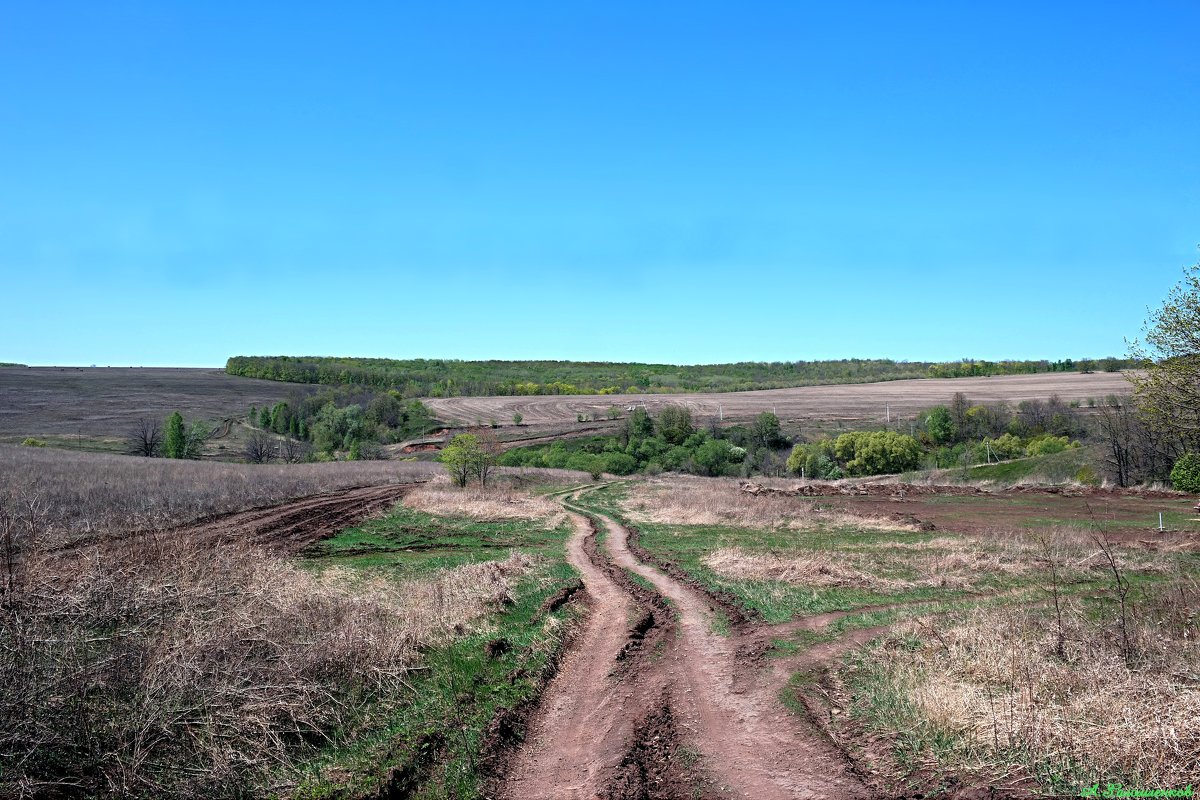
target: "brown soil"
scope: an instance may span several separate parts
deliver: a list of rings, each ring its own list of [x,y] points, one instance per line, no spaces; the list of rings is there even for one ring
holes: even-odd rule
[[[314,496],[270,507],[235,513],[191,525],[178,530],[192,537],[220,542],[236,541],[288,553],[297,553],[313,543],[331,536],[368,518],[389,511],[416,484],[400,484],[354,488],[328,494]]]
[[[645,732],[658,729],[658,742],[670,741],[669,730],[663,728],[662,679],[648,657],[656,643],[665,641],[666,616],[647,599],[641,600],[597,550],[594,527],[586,517],[571,511],[574,532],[567,545],[569,562],[581,573],[589,601],[588,617],[540,701],[540,710],[527,731],[525,743],[496,794],[506,798],[628,798],[658,796],[668,773],[654,748],[645,747],[654,739]]]
[[[569,559],[581,571],[592,605],[586,625],[544,697],[527,739],[498,795],[509,798],[681,798],[686,797],[853,798],[874,796],[836,747],[811,725],[789,713],[778,697],[781,686],[774,679],[756,680],[744,673],[758,670],[738,657],[740,640],[751,624],[741,621],[732,637],[713,632],[716,609],[724,605],[693,586],[639,560],[630,547],[626,528],[609,518],[600,518],[605,532],[604,553],[597,549],[594,528],[572,511],[577,531],[569,543]],[[627,576],[628,572],[653,586],[661,599]]]
[[[610,407],[645,406],[652,415],[666,403],[687,406],[699,418],[723,416],[725,420],[745,420],[765,411],[774,411],[785,421],[840,421],[884,420],[889,406],[891,419],[910,418],[923,409],[948,401],[955,392],[962,392],[976,402],[1015,402],[1031,399],[1046,399],[1056,393],[1066,402],[1130,393],[1130,384],[1121,373],[1046,373],[1042,374],[977,378],[901,380],[872,383],[800,387],[787,389],[718,393],[634,395],[522,396],[435,398],[425,401],[440,419],[497,420],[501,426],[510,426],[513,413],[521,413],[524,426],[577,421],[578,414],[602,419]]]

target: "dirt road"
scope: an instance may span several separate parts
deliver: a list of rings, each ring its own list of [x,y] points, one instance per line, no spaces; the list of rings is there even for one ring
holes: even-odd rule
[[[569,548],[571,561],[581,571],[592,604],[582,636],[551,686],[506,784],[499,793],[501,797],[596,798],[754,797],[758,800],[781,798],[856,798],[873,796],[843,756],[810,725],[787,710],[779,699],[780,681],[737,658],[743,633],[722,635],[713,630],[717,612],[711,600],[700,591],[639,560],[630,549],[627,530],[613,519],[599,516],[596,528],[567,503],[577,527]],[[627,665],[621,658],[638,627],[632,624],[649,602],[638,590],[665,598],[671,613],[652,652],[645,649]],[[635,773],[659,775],[631,789],[628,769],[656,747],[658,764],[640,764]],[[691,770],[679,766],[686,752],[695,765]],[[603,549],[593,546],[598,531],[604,532]]]

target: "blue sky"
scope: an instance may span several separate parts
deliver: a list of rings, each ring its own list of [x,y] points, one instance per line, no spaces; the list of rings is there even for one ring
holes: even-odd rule
[[[930,359],[1116,355],[1197,255],[1200,241],[1200,62],[1195,57],[1197,2],[809,3],[173,3],[161,2],[9,3],[0,18],[0,267],[6,300],[0,322],[0,360],[68,364],[218,365],[230,354],[312,354],[419,357],[645,360],[680,363],[854,357]]]

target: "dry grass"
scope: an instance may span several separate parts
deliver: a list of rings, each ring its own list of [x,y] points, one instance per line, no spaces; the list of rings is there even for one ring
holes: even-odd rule
[[[633,521],[645,523],[720,526],[767,529],[782,528],[797,530],[836,527],[852,527],[891,531],[913,531],[918,529],[911,523],[879,516],[859,515],[847,511],[822,508],[819,502],[808,498],[773,495],[755,496],[741,491],[739,480],[672,476],[668,478],[657,478],[632,484],[628,495],[621,505]]]
[[[1098,622],[1083,616],[1077,606],[1067,607],[1064,656],[1056,656],[1054,622],[1033,611],[1008,608],[975,611],[955,624],[940,626],[929,620],[911,621],[896,630],[893,637],[870,656],[872,668],[884,677],[889,695],[902,698],[915,712],[919,725],[960,735],[970,744],[964,767],[982,774],[997,774],[1021,763],[1034,763],[1066,780],[1073,774],[1086,782],[1114,780],[1149,787],[1179,787],[1200,776],[1200,653],[1196,587],[1176,585],[1142,603],[1131,622],[1137,658],[1127,665],[1120,639],[1109,618]],[[896,645],[921,640],[920,647]]]
[[[530,494],[499,481],[483,489],[473,485],[466,488],[454,487],[446,476],[442,475],[406,495],[402,502],[408,507],[434,515],[465,516],[483,520],[523,519],[541,521],[553,528],[563,520],[564,514],[561,506],[544,496]]]
[[[404,697],[404,677],[423,649],[467,629],[489,611],[512,601],[513,582],[532,567],[525,557],[460,567],[414,583],[361,582],[333,570],[318,577],[260,551],[232,547],[206,548],[165,533],[131,539],[125,548],[92,549],[67,555],[27,551],[0,593],[0,764],[0,796],[32,796],[61,791],[88,796],[231,796],[287,766],[293,756],[309,751],[336,730],[345,736],[365,722],[366,709],[381,710]]]
[[[1033,536],[1015,534],[991,536],[986,540],[964,537],[941,536],[921,542],[886,541],[834,551],[754,552],[738,548],[718,548],[704,558],[705,565],[721,576],[736,580],[773,581],[813,587],[852,587],[894,591],[917,587],[938,587],[967,590],[998,577],[1029,576],[1047,571],[1050,554]],[[1046,533],[1046,541],[1051,545],[1062,580],[1107,575],[1108,563],[1094,542],[1082,530],[1066,529]],[[1120,554],[1124,568],[1140,572],[1164,574],[1172,570],[1169,554],[1127,549]]]
[[[48,508],[46,536],[61,539],[104,530],[160,529],[212,514],[236,511],[349,487],[413,482],[440,473],[439,465],[415,462],[348,462],[290,465],[259,465],[155,459],[0,445],[0,485]]]
[[[737,580],[775,581],[813,587],[852,587],[891,591],[924,586],[964,589],[972,588],[982,579],[999,575],[1024,575],[1036,567],[1032,560],[1019,560],[1003,553],[963,547],[939,554],[928,553],[899,559],[886,557],[883,552],[851,553],[846,551],[801,553],[789,555],[753,553],[736,548],[717,549],[704,558],[704,564],[721,576]],[[915,573],[914,577],[904,578],[888,575],[901,569]]]

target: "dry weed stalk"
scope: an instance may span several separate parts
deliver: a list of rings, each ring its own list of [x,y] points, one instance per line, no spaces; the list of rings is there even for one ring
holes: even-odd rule
[[[351,487],[426,480],[441,471],[436,464],[409,462],[345,462],[316,464],[260,465],[144,458],[0,445],[0,487],[16,487],[18,493],[35,494],[47,505],[42,534],[61,541],[96,532],[163,529],[209,515],[234,511]]]
[[[378,579],[361,581],[333,569],[318,577],[264,552],[236,546],[209,547],[173,534],[145,534],[106,548],[88,547],[65,553],[36,546],[36,541],[6,522],[5,530],[15,535],[19,580],[9,580],[0,594],[0,730],[0,795],[25,796],[72,788],[87,796],[233,795],[270,772],[284,771],[293,756],[323,741],[335,730],[351,734],[372,712],[404,698],[406,676],[423,649],[466,630],[489,611],[512,600],[513,583],[533,566],[524,556],[448,570],[432,578],[401,585]],[[0,520],[13,519],[13,504],[7,502]],[[44,508],[32,529],[52,515]]]
[[[465,516],[486,520],[524,519],[542,521],[555,526],[565,518],[561,506],[544,496],[534,495],[497,482],[485,488],[474,486],[463,488],[453,487],[447,477],[440,476],[411,492],[402,500],[405,506],[431,514]]]
[[[854,527],[893,531],[918,531],[914,524],[885,517],[855,514],[849,511],[822,508],[820,503],[808,498],[777,496],[754,496],[741,491],[737,480],[680,476],[672,476],[637,482],[632,485],[628,496],[621,505],[634,521],[665,524],[722,526],[756,528],[805,530],[833,527]]]
[[[1128,634],[1142,645],[1136,668],[1129,668],[1125,641],[1108,636],[1103,626],[1088,620],[1071,601],[1063,599],[1060,606],[1065,630],[1060,658],[1058,632],[1046,630],[1036,613],[1012,608],[978,610],[930,635],[928,629],[938,622],[912,621],[895,630],[891,643],[921,638],[926,644],[920,648],[884,646],[876,650],[876,663],[892,692],[906,699],[929,727],[964,735],[968,741],[991,747],[962,753],[967,768],[998,775],[1025,757],[1065,776],[1074,767],[1097,779],[1121,780],[1145,786],[1178,787],[1200,775],[1200,690],[1193,679],[1200,667],[1196,614],[1197,588],[1180,584],[1165,589],[1136,613],[1130,608]]]

